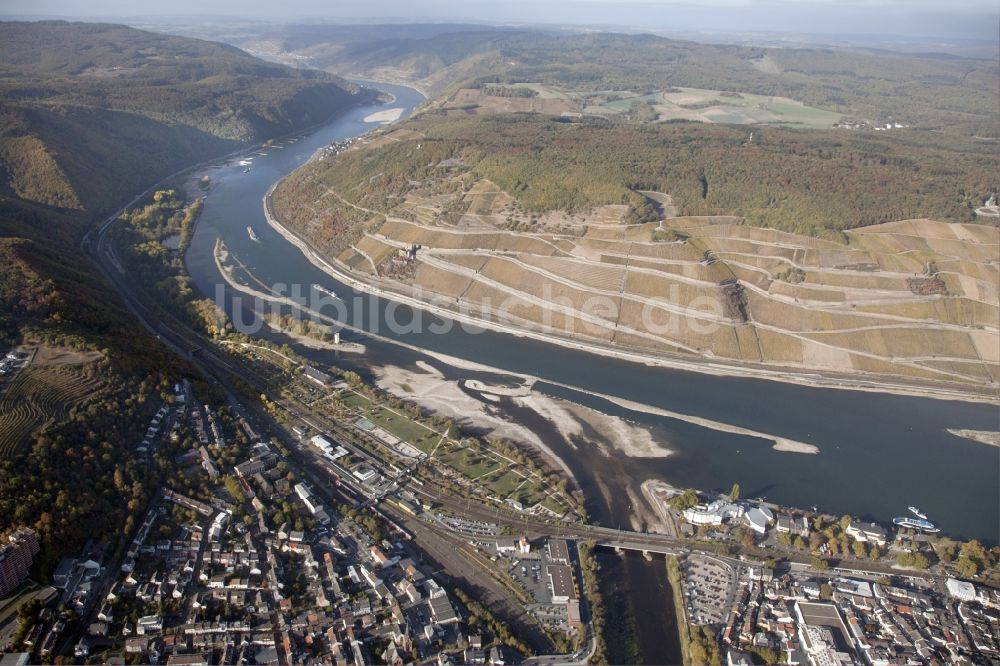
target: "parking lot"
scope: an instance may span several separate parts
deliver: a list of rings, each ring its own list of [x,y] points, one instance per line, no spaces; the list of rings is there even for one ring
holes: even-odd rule
[[[730,609],[735,582],[733,573],[729,566],[718,560],[693,554],[682,563],[685,588],[685,598],[689,620],[694,624],[709,625],[724,624]]]
[[[529,609],[542,623],[546,628],[556,631],[565,631],[568,629],[566,604],[539,604],[528,607]]]
[[[532,597],[536,603],[544,604],[549,602],[551,598],[543,563],[540,559],[515,559],[510,569],[510,574]]]

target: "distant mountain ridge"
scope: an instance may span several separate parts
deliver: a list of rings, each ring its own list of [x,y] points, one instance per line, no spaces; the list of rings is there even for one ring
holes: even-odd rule
[[[681,86],[791,98],[805,104],[883,123],[889,118],[951,134],[995,137],[995,83],[998,69],[995,60],[927,57],[897,53],[886,54],[825,48],[780,48],[731,44],[710,44],[642,34],[588,33],[520,28],[444,25],[408,26],[289,26],[236,40],[239,46],[274,61],[303,63],[337,73],[420,85],[432,95],[449,95],[461,87],[488,84],[542,83],[562,91],[659,91]]]
[[[293,132],[325,120],[335,111],[374,97],[375,93],[323,72],[294,69],[260,60],[232,46],[195,39],[157,34],[118,25],[48,21],[36,23],[0,22],[0,98],[5,102],[0,114],[0,194],[45,205],[99,214],[110,209],[125,196],[186,165],[229,151],[241,145]]]
[[[100,295],[103,285],[76,245],[84,230],[159,180],[195,163],[221,156],[240,147],[307,128],[346,108],[373,100],[379,94],[323,72],[298,70],[260,60],[232,46],[195,39],[162,35],[117,25],[47,21],[36,23],[0,21],[0,237],[8,257],[0,303],[0,343],[14,342],[28,328],[42,334],[74,336],[82,345],[102,343],[109,330],[128,330],[130,321],[114,300]],[[17,286],[46,285],[61,298],[48,301]],[[47,308],[26,308],[23,304],[45,301]]]

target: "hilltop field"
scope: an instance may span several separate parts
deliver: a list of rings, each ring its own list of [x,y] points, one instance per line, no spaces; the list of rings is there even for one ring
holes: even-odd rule
[[[831,139],[828,133],[759,129],[751,142],[745,129],[690,123],[615,128],[536,115],[506,114],[465,119],[431,113],[397,128],[385,130],[335,159],[315,162],[291,175],[276,188],[272,204],[278,220],[347,272],[381,289],[416,296],[446,308],[471,310],[483,318],[621,349],[684,354],[786,367],[902,376],[928,381],[989,384],[1000,380],[999,235],[996,226],[975,223],[973,192],[989,188],[988,155],[936,147],[930,150],[896,139],[865,137]]]
[[[483,85],[461,88],[441,100],[438,105],[441,110],[461,112],[469,115],[522,112],[535,112],[572,117],[585,115],[608,119],[624,118],[637,121],[660,122],[683,120],[713,123],[758,125],[783,125],[793,127],[819,129],[831,128],[845,119],[844,114],[812,107],[783,96],[770,96],[693,88],[671,88],[663,91],[647,92],[620,90],[593,92],[566,92],[550,86],[529,83],[506,86]]]

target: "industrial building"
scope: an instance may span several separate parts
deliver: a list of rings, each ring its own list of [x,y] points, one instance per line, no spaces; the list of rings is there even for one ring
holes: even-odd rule
[[[569,564],[569,551],[567,541],[563,539],[548,539],[546,546],[547,556],[550,561],[557,564]]]
[[[572,599],[577,599],[574,583],[572,567],[561,564],[548,564],[546,568],[553,604],[567,603]]]

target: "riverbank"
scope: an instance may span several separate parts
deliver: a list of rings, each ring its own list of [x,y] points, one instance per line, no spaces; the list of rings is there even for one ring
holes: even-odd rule
[[[534,391],[537,378],[511,374],[498,368],[483,365],[432,352],[344,324],[288,297],[272,295],[236,281],[222,262],[223,258],[216,252],[217,269],[228,286],[237,292],[253,298],[295,308],[321,322],[342,327],[358,334],[419,353],[453,368],[495,375],[507,375],[519,379],[518,385],[493,384],[472,378],[449,379],[429,363],[417,361],[413,369],[384,363],[373,370],[379,387],[402,399],[411,401],[463,424],[488,431],[492,434],[535,449],[555,468],[561,469],[575,489],[581,490],[578,480],[566,461],[529,428],[514,422],[497,410],[503,400],[510,400],[550,423],[565,441],[599,449],[604,456],[623,455],[640,458],[665,458],[673,452],[648,429],[621,418]],[[632,498],[633,510],[628,522],[637,528],[652,517],[630,487],[625,492]],[[767,435],[723,424],[714,424],[721,431],[744,433],[749,432],[767,439]],[[699,418],[670,412],[681,419],[697,423]],[[637,410],[656,414],[656,408],[639,405]],[[250,280],[261,282],[244,267]]]
[[[581,490],[572,471],[563,460],[529,429],[491,413],[488,406],[478,401],[461,390],[461,384],[466,380],[448,380],[436,369],[424,362],[417,361],[419,372],[390,365],[381,366],[377,371],[378,386],[399,398],[413,401],[422,406],[466,425],[486,429],[500,437],[505,437],[521,444],[533,447],[545,457],[549,465],[564,472],[575,489]],[[317,320],[390,344],[395,344],[414,351],[423,351],[415,347],[344,324],[288,297],[276,296],[237,282],[224,262],[227,254],[221,240],[218,238],[214,255],[218,272],[229,287],[237,292],[253,298],[297,309]],[[282,329],[281,333],[288,335],[306,347],[363,353],[367,350],[361,343],[341,342],[338,346],[331,343],[318,343],[314,340],[293,335]],[[426,355],[454,367],[463,365],[461,361],[439,354],[427,353]],[[465,368],[476,371],[503,372],[496,369],[465,362]],[[260,282],[248,270],[244,268],[251,279]]]
[[[360,278],[337,260],[325,258],[305,240],[278,221],[272,208],[271,197],[280,180],[271,186],[263,198],[264,215],[269,225],[286,240],[298,248],[313,265],[337,280],[359,291],[425,311],[460,323],[612,358],[645,365],[718,376],[762,379],[813,387],[882,393],[948,400],[1000,404],[1000,389],[988,387],[941,386],[907,382],[903,379],[875,377],[859,373],[855,376],[840,376],[813,370],[785,368],[773,368],[727,361],[677,357],[599,345],[580,340],[571,339],[543,331],[527,329],[476,316],[424,300],[397,290],[397,285],[379,285],[370,280]]]
[[[554,381],[546,381],[548,383],[602,399],[628,410],[675,419],[705,428],[731,434],[743,435],[772,442],[772,448],[777,451],[810,454],[820,454],[820,449],[815,445],[786,438],[755,430],[661,408],[655,407],[594,391],[585,390]]]
[[[366,350],[363,344],[343,342],[337,343],[331,341],[323,340],[299,333],[289,328],[280,326],[273,322],[266,322],[271,329],[289,337],[299,344],[312,349],[355,354],[364,354]]]
[[[380,80],[377,81],[367,78],[365,74],[335,74],[355,83],[360,84],[365,86],[382,84],[398,86],[408,88],[417,92],[423,97],[425,102],[430,99],[430,95],[429,91],[419,84],[403,77],[382,76]],[[393,103],[396,97],[390,93],[385,92],[394,98],[388,103]]]
[[[643,497],[653,509],[660,523],[663,533],[673,536],[678,536],[679,531],[668,509],[667,502],[670,498],[681,493],[681,490],[659,479],[647,479],[640,486]],[[653,532],[660,531],[655,529],[655,523],[651,523],[647,531]]]
[[[228,257],[228,253],[220,237],[216,243],[214,255],[217,268],[221,276],[228,286],[234,290],[257,299],[291,307],[308,313],[318,319],[325,319],[332,324],[337,323],[316,312],[289,298],[274,296],[237,282],[231,273],[231,269],[224,264]],[[359,343],[349,342],[341,342],[337,343],[326,340],[322,340],[299,333],[287,327],[281,326],[276,322],[263,317],[263,324],[276,331],[291,338],[301,345],[312,349],[342,352],[356,354],[364,354],[366,350],[365,346]]]
[[[450,418],[460,425],[486,431],[492,436],[507,439],[540,452],[551,466],[562,471],[577,489],[578,485],[572,472],[556,454],[538,437],[531,430],[496,413],[495,408],[478,400],[461,389],[462,380],[451,380],[429,363],[418,361],[416,369],[408,369],[393,365],[384,365],[374,370],[379,388],[401,399],[411,401],[426,409]]]
[[[680,630],[681,621],[674,612],[673,591],[665,562],[660,556],[653,556],[647,560],[641,553],[629,551],[619,554],[609,549],[599,548],[596,555],[600,568],[600,587],[607,616],[604,632],[605,653],[610,664],[683,664]]]
[[[666,566],[669,584],[673,594],[674,611],[678,629],[678,637],[683,666],[698,666],[692,663],[690,652],[690,632],[685,603],[683,578],[679,560],[676,555],[666,555]]]
[[[521,375],[522,383],[520,387],[490,386],[474,380],[466,386],[487,395],[513,397],[521,405],[527,407],[552,423],[568,441],[582,437],[584,425],[602,435],[612,448],[632,457],[666,457],[672,454],[671,449],[653,438],[648,431],[625,422],[621,419],[575,405],[560,402],[531,390],[540,379]],[[821,451],[816,445],[790,439],[759,431],[627,400],[614,396],[546,380],[547,383],[596,397],[631,411],[670,418],[724,433],[742,435],[771,442],[775,451],[816,455]],[[421,349],[353,327],[326,316],[288,298],[272,296],[235,282],[219,265],[220,272],[231,287],[248,295],[298,308],[323,321],[375,337],[385,342],[402,346],[424,353]],[[322,264],[327,265],[304,241],[295,242],[297,237],[286,230],[286,237],[279,224],[275,229],[306,254]],[[465,363],[466,368],[501,374],[504,370],[482,365]],[[397,376],[403,371],[395,370],[396,380],[389,382],[390,387],[407,382]],[[443,408],[448,412],[453,411],[446,401],[439,401],[435,408]],[[538,438],[521,438],[527,443],[540,447]],[[443,361],[454,366],[457,359],[444,356]],[[409,378],[416,383],[417,374],[411,374]],[[274,219],[264,210],[269,223]],[[495,419],[488,418],[494,428]],[[547,454],[558,459],[546,450]]]

